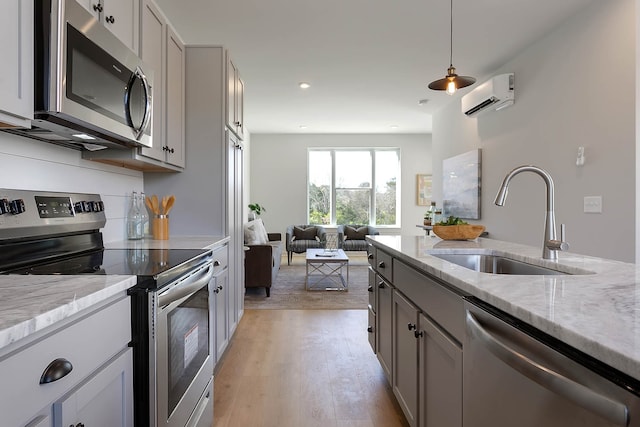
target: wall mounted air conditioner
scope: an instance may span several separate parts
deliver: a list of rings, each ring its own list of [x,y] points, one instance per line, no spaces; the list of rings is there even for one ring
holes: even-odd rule
[[[498,110],[508,107],[514,103],[514,73],[508,73],[495,76],[477,87],[461,98],[462,112],[469,117],[474,117],[479,115],[484,112]]]

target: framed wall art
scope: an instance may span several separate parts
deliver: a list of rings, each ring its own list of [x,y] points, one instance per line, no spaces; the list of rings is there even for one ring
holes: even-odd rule
[[[465,153],[443,160],[443,213],[448,216],[454,216],[467,219],[480,219],[481,175],[481,149],[476,149]]]
[[[417,197],[416,202],[418,206],[426,206],[430,205],[432,198],[432,176],[427,174],[417,174],[417,182],[416,186],[417,192]]]

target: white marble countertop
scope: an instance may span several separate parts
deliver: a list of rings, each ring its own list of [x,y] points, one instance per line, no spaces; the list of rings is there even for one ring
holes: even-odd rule
[[[633,264],[580,255],[569,252],[560,252],[558,263],[541,259],[541,248],[482,238],[472,241],[444,241],[436,237],[422,236],[367,236],[368,240],[405,262],[450,284],[466,295],[472,295],[518,318],[552,336],[639,380],[640,376],[640,268]],[[500,255],[530,263],[563,270],[568,273],[589,272],[593,274],[522,276],[480,273],[429,255],[434,252],[461,253],[478,250],[491,254]]]
[[[103,275],[79,276],[56,276],[8,275],[0,277],[0,355],[13,344],[19,341],[41,332],[58,323],[113,297],[120,295],[124,296],[127,289],[136,284],[136,276]]]
[[[63,276],[55,275],[48,276],[44,275],[5,275],[0,277],[0,354],[15,346],[18,341],[31,337],[80,312],[125,292],[129,288],[136,284],[136,276],[108,275],[67,275]],[[105,244],[106,249],[127,249],[131,248],[150,249],[209,249],[229,241],[229,237],[221,236],[176,236],[168,240],[155,240],[147,239],[136,241],[122,241]]]

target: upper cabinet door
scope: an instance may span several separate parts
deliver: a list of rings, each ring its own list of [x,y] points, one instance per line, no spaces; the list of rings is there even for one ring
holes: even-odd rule
[[[227,53],[227,126],[237,135],[240,140],[244,138],[243,131],[243,105],[244,83],[240,78],[238,69]]]
[[[104,25],[126,45],[134,52],[138,55],[139,33],[139,11],[140,9],[139,0],[101,0],[103,4],[102,20]]]
[[[0,94],[0,126],[8,126],[30,127],[30,121],[33,117],[33,6],[33,0],[6,0],[3,4],[2,13],[0,17],[0,38],[3,42],[3,48],[2,61],[0,61]]]
[[[114,34],[121,41],[134,52],[138,55],[139,35],[139,15],[140,5],[139,0],[76,0],[100,22]]]
[[[166,103],[166,120],[165,139],[167,148],[166,153],[166,161],[176,166],[185,167],[185,128],[184,124],[185,104],[185,56],[184,45],[179,37],[170,26],[167,27],[166,48],[166,95],[165,99]]]
[[[165,161],[166,142],[164,132],[164,103],[165,89],[164,63],[166,18],[152,1],[143,0],[142,13],[142,31],[141,50],[140,54],[143,61],[151,67],[154,73],[154,82],[152,104],[152,148],[143,147],[141,151],[143,155],[159,160]]]

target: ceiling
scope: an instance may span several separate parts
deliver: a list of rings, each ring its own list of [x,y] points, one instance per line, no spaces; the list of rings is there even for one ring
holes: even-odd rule
[[[156,0],[187,44],[221,44],[228,48],[245,82],[245,123],[251,133],[430,133],[432,113],[452,99],[444,93],[428,90],[427,83],[445,76],[449,61],[449,0],[180,0]],[[455,0],[453,4],[453,64],[460,75],[475,76],[480,81],[532,43],[595,0]],[[304,91],[297,86],[301,82],[308,82],[312,86]],[[458,92],[455,96],[468,92],[472,87]],[[428,100],[425,105],[419,105],[419,100]]]

